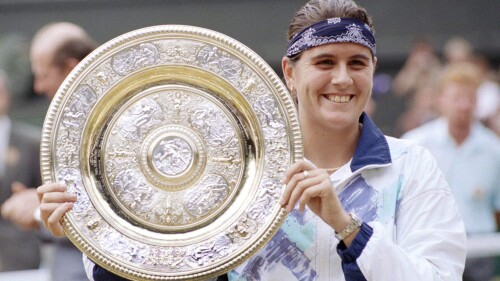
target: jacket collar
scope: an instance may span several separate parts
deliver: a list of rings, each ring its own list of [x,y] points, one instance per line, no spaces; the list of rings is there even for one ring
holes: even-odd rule
[[[384,165],[392,163],[389,147],[386,138],[377,126],[373,122],[367,114],[364,111],[360,117],[359,122],[363,125],[362,128],[360,137],[352,160],[350,166],[351,171],[354,172],[368,165]]]

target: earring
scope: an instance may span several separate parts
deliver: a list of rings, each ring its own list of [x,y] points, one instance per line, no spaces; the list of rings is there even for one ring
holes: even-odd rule
[[[291,95],[294,102],[296,106],[298,105],[298,101],[297,92],[296,90],[292,88],[291,91]]]

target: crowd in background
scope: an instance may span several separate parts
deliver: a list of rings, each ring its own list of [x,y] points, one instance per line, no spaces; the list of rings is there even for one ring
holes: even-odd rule
[[[403,66],[395,76],[392,82],[392,95],[405,98],[406,107],[394,124],[393,135],[398,137],[404,133],[438,117],[440,113],[436,107],[436,96],[440,75],[443,69],[453,64],[468,63],[475,65],[481,73],[482,81],[477,91],[477,107],[475,113],[477,118],[496,133],[500,135],[500,106],[500,90],[498,82],[500,78],[500,69],[493,68],[488,58],[482,54],[474,50],[470,42],[459,36],[448,39],[440,54],[427,37],[420,37],[416,39]]]

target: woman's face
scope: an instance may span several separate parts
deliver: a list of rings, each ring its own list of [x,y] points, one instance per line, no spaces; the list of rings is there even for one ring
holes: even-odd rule
[[[292,64],[288,58],[283,58],[283,69],[288,88],[295,90],[297,94],[299,115],[303,126],[313,125],[319,125],[325,128],[337,129],[346,128],[358,124],[360,116],[370,97],[373,83],[373,77],[376,61],[367,47],[353,43],[333,43],[312,48],[303,52],[300,59]]]

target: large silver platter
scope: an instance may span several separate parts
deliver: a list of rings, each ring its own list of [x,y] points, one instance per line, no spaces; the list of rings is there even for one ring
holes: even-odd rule
[[[65,182],[70,193],[79,196],[74,208],[64,217],[63,224],[67,235],[75,245],[97,263],[118,275],[136,280],[201,280],[219,275],[238,265],[262,247],[280,227],[286,213],[278,203],[284,186],[280,183],[288,166],[302,157],[300,130],[293,101],[279,78],[259,56],[237,41],[214,31],[190,26],[166,25],[141,29],[122,35],[101,46],[78,65],[63,83],[50,106],[43,128],[41,162],[44,183]]]

